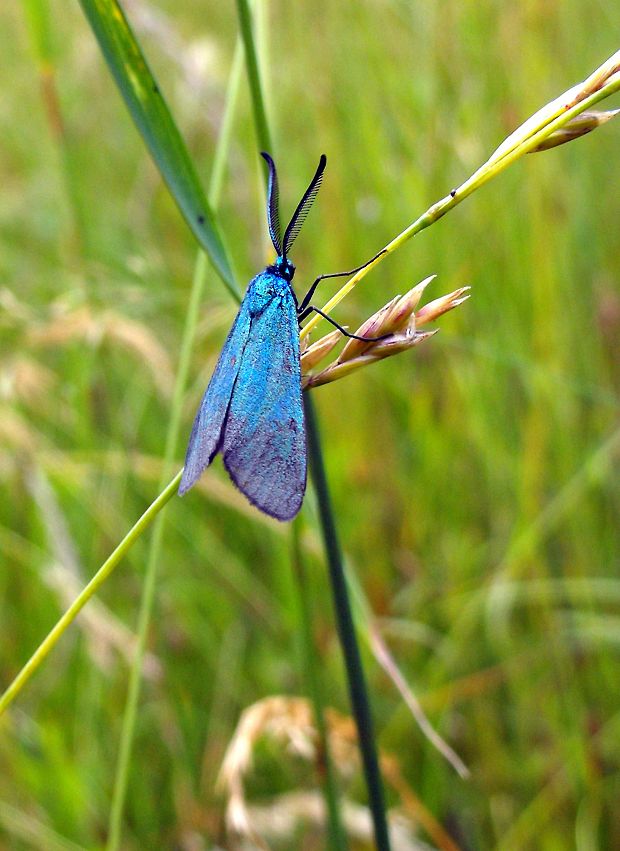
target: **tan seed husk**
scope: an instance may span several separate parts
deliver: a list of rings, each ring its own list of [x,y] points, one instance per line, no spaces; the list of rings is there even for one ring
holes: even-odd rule
[[[450,294],[441,297],[423,306],[416,314],[416,323],[418,327],[422,325],[435,320],[445,313],[453,309],[464,302],[470,297],[469,293],[470,287],[466,286],[458,289]]]
[[[336,330],[321,338],[307,348],[301,357],[301,365],[302,373],[307,372],[319,363],[324,358],[329,354],[342,338],[341,332]]]
[[[356,330],[355,335],[365,337],[377,337],[390,332],[392,328],[388,326],[389,317],[392,310],[400,298],[400,296],[396,296],[391,301],[370,317]],[[373,342],[364,342],[360,340],[349,339],[346,344],[338,359],[338,363],[343,363],[353,358],[358,356],[372,346]]]
[[[403,296],[399,298],[397,302],[392,309],[388,322],[390,331],[396,331],[406,326],[414,316],[414,312],[418,305],[425,289],[428,285],[437,275],[431,275],[419,283]]]

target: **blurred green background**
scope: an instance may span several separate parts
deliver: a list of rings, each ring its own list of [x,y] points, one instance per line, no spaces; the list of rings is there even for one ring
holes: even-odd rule
[[[608,849],[620,847],[620,628],[618,430],[620,295],[618,127],[613,123],[581,141],[523,160],[392,256],[335,310],[336,319],[353,327],[392,297],[435,272],[428,299],[470,283],[473,299],[441,321],[441,333],[425,346],[312,392],[321,417],[329,477],[344,549],[398,666],[436,727],[472,770],[463,781],[422,734],[390,679],[368,652],[366,663],[382,751],[394,755],[403,783],[461,849]],[[0,688],[6,686],[70,601],[157,493],[171,392],[197,248],[133,127],[77,3],[49,2],[49,62],[43,63],[23,4],[0,9],[0,564]],[[270,5],[260,18],[285,220],[325,151],[329,162],[322,192],[294,248],[299,292],[319,273],[359,265],[474,170],[520,121],[586,75],[615,50],[612,6],[577,3],[327,2]],[[224,796],[213,785],[242,709],[269,695],[304,695],[288,527],[267,521],[237,494],[218,462],[206,473],[201,490],[170,504],[128,798],[123,847],[198,849],[225,846]],[[147,544],[142,539],[0,723],[0,848],[100,848],[105,840],[119,734]],[[123,3],[206,185],[236,37],[235,4],[166,1]],[[257,151],[244,79],[224,188],[220,219],[240,283],[249,280],[269,257]],[[348,704],[312,497],[308,494],[302,539],[309,563],[316,640],[329,704],[346,714]],[[184,415],[186,434],[236,308],[220,282],[210,275]],[[274,746],[259,752],[247,795],[265,807],[284,791],[316,788],[314,769]],[[320,835],[304,830],[275,847],[322,848]],[[342,783],[346,796],[363,802],[364,785],[356,772]],[[402,793],[388,785],[389,805],[403,808]]]

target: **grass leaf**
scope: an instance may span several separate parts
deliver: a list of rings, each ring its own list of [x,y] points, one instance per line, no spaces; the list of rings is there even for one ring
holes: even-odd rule
[[[162,94],[123,12],[116,0],[79,0],[82,8],[95,34],[113,76],[133,119],[170,191],[193,233],[208,255],[225,284],[234,292],[234,278],[230,262],[215,218],[199,181],[186,147]]]

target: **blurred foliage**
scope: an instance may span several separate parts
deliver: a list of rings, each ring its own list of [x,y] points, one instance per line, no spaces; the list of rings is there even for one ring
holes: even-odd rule
[[[385,262],[338,309],[336,319],[352,326],[427,274],[439,274],[429,298],[471,283],[474,298],[442,321],[441,334],[419,349],[312,392],[322,417],[327,463],[344,547],[400,668],[437,727],[469,765],[473,778],[463,782],[423,737],[393,685],[369,655],[367,665],[382,748],[396,756],[403,779],[462,849],[618,848],[620,632],[618,418],[620,308],[616,158],[618,128],[613,123],[583,140],[522,161]],[[173,377],[196,247],[142,145],[77,4],[38,1],[48,12],[49,33],[36,32],[20,5],[0,9],[3,94],[0,100],[0,554],[0,683],[7,684],[69,601],[156,494]],[[264,21],[284,219],[325,151],[329,167],[320,197],[295,247],[299,291],[318,274],[360,264],[477,166],[522,119],[588,73],[616,49],[605,5],[390,2],[332,3],[272,4]],[[199,492],[169,505],[157,609],[129,791],[126,848],[206,848],[223,839],[223,802],[213,783],[242,709],[265,695],[306,693],[299,662],[288,531],[247,507],[216,462]],[[108,583],[95,621],[82,619],[0,724],[0,848],[96,847],[104,842],[130,650],[146,545],[143,541]],[[206,184],[237,30],[233,4],[125,2],[125,7]],[[248,280],[269,256],[256,149],[246,93],[237,120],[220,218],[240,279]],[[330,705],[349,711],[311,495],[304,514],[316,635]],[[236,307],[219,281],[211,275],[186,409],[187,430]],[[261,798],[317,780],[276,754],[256,782]]]

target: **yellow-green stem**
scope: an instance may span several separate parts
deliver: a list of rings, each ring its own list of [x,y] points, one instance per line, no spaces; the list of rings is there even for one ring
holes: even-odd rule
[[[373,262],[356,273],[322,308],[323,312],[328,313],[356,286],[358,282],[389,255],[399,248],[412,237],[432,224],[467,197],[522,156],[536,148],[545,139],[557,130],[564,126],[574,117],[620,89],[620,77],[616,74],[606,85],[550,121],[546,119],[544,124],[516,146],[498,157],[493,155],[463,183],[456,189],[430,207],[410,225],[386,245],[383,252]],[[321,320],[321,316],[316,313],[302,329],[301,336],[306,337]]]
[[[40,666],[85,605],[97,592],[132,546],[148,528],[161,510],[176,493],[183,471],[179,471],[123,539],[49,633],[0,698],[0,716],[8,708],[27,682]]]

